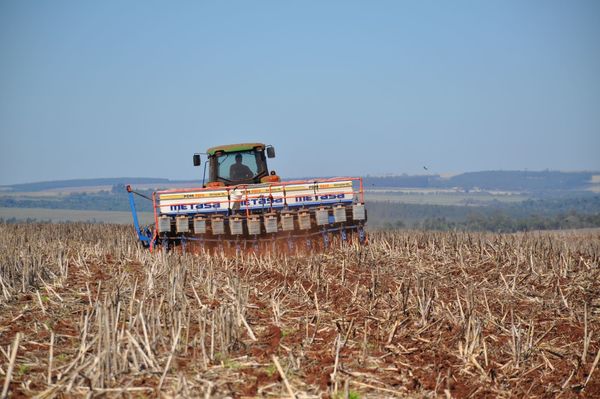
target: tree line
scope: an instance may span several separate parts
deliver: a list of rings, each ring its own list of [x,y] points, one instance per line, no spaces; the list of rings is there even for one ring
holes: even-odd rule
[[[600,195],[592,195],[584,197],[529,200],[518,203],[497,203],[479,206],[439,205],[394,203],[389,201],[371,201],[367,205],[370,226],[376,228],[392,229],[405,228],[413,228],[429,230],[459,230],[505,232],[556,229],[572,229],[579,228],[600,227]]]

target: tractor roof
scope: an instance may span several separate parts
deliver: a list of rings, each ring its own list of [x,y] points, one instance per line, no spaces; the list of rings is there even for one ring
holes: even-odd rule
[[[238,144],[233,144],[217,146],[208,149],[207,152],[210,155],[214,155],[217,151],[230,152],[248,151],[258,147],[264,149],[266,144],[260,143],[240,143]]]

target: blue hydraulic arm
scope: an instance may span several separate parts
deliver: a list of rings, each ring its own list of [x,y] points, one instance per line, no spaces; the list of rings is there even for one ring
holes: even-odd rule
[[[127,190],[129,198],[130,207],[132,214],[134,226],[138,237],[144,247],[149,247],[151,243],[152,239],[152,232],[146,228],[145,231],[141,228],[139,222],[136,208],[134,198],[134,194],[137,194],[145,198],[148,198],[132,190],[131,186],[127,184]]]

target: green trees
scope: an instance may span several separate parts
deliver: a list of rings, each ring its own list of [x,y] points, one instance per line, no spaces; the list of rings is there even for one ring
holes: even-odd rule
[[[418,204],[395,203],[390,201],[380,202],[373,201],[368,203],[369,219],[369,225],[373,228],[395,229],[410,228],[445,231],[452,230],[487,231],[508,233],[519,231],[600,227],[600,195],[586,197],[562,198],[531,200],[513,204],[496,203],[492,205],[480,206],[449,206]]]

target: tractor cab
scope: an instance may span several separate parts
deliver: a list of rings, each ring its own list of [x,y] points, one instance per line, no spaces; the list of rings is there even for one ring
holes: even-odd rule
[[[206,186],[210,187],[227,186],[273,182],[281,181],[274,171],[269,174],[266,157],[273,158],[275,155],[274,147],[265,145],[261,143],[244,143],[242,144],[226,145],[209,148],[207,151],[208,159],[208,182]],[[194,165],[197,166],[201,163],[199,154],[194,154]]]

